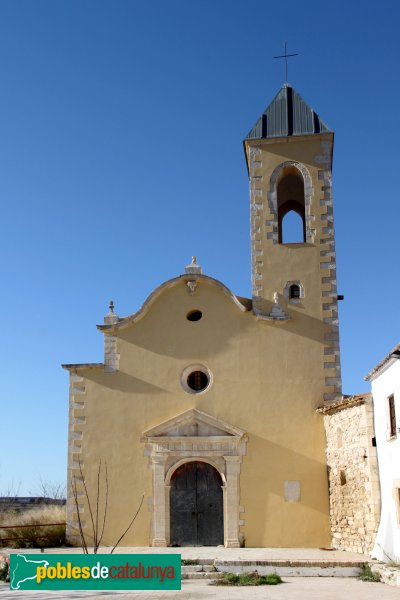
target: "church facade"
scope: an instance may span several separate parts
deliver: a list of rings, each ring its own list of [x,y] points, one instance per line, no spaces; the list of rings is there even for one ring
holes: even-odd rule
[[[133,527],[122,541],[124,546],[213,545],[260,547],[318,547],[331,545],[329,497],[323,416],[315,410],[323,404],[341,398],[340,363],[332,189],[333,133],[291,85],[284,85],[243,141],[249,178],[252,258],[252,298],[238,297],[221,282],[205,275],[194,258],[181,275],[161,284],[134,315],[118,318],[112,305],[103,325],[97,326],[104,336],[104,363],[63,364],[70,374],[67,534],[71,542],[79,543],[79,520],[90,544],[91,526],[84,485],[92,499],[96,500],[98,465],[107,463],[109,495],[103,545],[113,545],[128,524],[144,491],[145,501]],[[302,222],[301,238],[295,243],[285,243],[285,218],[293,211]]]

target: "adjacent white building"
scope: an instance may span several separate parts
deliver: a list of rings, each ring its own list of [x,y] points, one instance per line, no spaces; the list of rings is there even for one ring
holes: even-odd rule
[[[381,491],[381,513],[379,526],[374,548],[370,555],[384,561],[400,561],[400,343],[364,378],[371,383],[374,409],[375,431]]]

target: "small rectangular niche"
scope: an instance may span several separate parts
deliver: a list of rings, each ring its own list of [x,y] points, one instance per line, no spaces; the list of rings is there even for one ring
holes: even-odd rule
[[[301,491],[301,486],[300,481],[293,480],[289,480],[284,482],[284,498],[285,502],[290,502],[292,503],[300,501]]]

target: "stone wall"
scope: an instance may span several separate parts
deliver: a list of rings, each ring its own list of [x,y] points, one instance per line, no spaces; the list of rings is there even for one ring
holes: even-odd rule
[[[334,548],[368,554],[372,549],[378,528],[380,508],[380,495],[376,447],[375,446],[372,399],[370,394],[344,398],[340,401],[318,409],[323,414],[327,440],[327,461],[329,477],[330,499],[330,515],[333,543]]]

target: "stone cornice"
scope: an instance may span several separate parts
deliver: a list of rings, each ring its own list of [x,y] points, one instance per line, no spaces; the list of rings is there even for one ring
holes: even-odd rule
[[[135,313],[126,317],[120,318],[116,323],[97,325],[97,328],[105,333],[111,333],[124,328],[143,318],[152,305],[159,297],[163,292],[183,282],[186,284],[194,282],[195,286],[204,284],[213,285],[219,288],[235,305],[240,311],[245,312],[251,310],[251,300],[235,296],[232,291],[219,281],[211,277],[205,275],[185,274],[165,282],[155,289],[148,297],[140,309]]]
[[[103,369],[104,367],[104,363],[79,363],[75,364],[63,364],[60,366],[64,369],[71,371],[76,371],[82,369]]]

